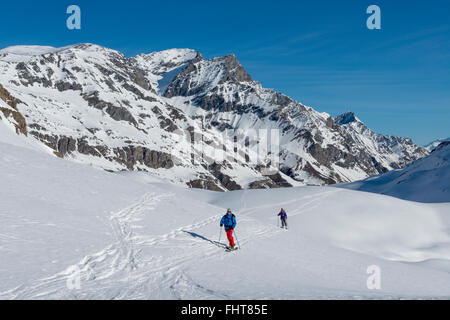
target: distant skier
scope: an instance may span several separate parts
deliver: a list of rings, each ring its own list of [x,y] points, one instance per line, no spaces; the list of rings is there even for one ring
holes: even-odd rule
[[[281,210],[278,215],[279,217],[280,215],[281,223],[281,228],[286,228],[287,230],[287,216],[286,212],[282,207]]]
[[[231,209],[227,209],[227,213],[223,216],[220,222],[220,227],[224,226],[230,246],[231,251],[232,250],[236,249],[233,237],[233,233],[234,229],[236,226],[236,219],[235,215],[231,212]]]

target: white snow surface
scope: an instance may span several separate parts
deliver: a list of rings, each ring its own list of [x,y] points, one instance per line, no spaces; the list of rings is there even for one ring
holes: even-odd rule
[[[450,203],[430,204],[412,202],[381,195],[329,187],[300,187],[284,189],[250,190],[222,193],[176,187],[147,173],[111,173],[57,158],[27,147],[26,138],[17,136],[13,131],[0,124],[0,279],[0,299],[353,299],[450,298],[450,254],[449,219]],[[219,220],[228,206],[233,209],[238,221],[236,232],[242,250],[225,253],[223,231],[219,242]],[[369,290],[366,285],[370,265],[379,265],[381,272],[381,290]],[[81,270],[80,288],[71,290],[67,285],[74,265]],[[277,214],[282,206],[288,213],[289,231],[277,227]]]
[[[65,48],[55,48],[50,46],[28,45],[20,45],[16,46],[11,46],[0,50],[0,60],[10,62],[25,62],[36,56],[52,53],[58,52],[60,50]]]

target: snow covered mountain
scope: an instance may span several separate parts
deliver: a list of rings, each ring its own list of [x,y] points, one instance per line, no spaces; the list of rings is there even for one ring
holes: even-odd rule
[[[433,204],[415,203],[377,194],[327,187],[302,187],[262,190],[242,190],[223,193],[183,188],[164,182],[145,172],[129,172],[113,173],[60,159],[41,150],[51,149],[36,144],[33,136],[18,135],[0,122],[0,299],[308,299],[448,299],[450,295],[450,238],[448,234],[450,204]],[[219,221],[227,207],[231,207],[237,218],[236,236],[242,249],[234,253],[225,252],[224,234],[220,240]],[[369,266],[378,266],[381,271],[381,289],[372,291],[367,286]],[[277,216],[281,206],[287,210],[289,230],[277,228]],[[225,267],[234,273],[225,282],[223,276]]]
[[[389,195],[408,200],[424,202],[450,202],[450,141],[446,141],[437,146],[430,155],[415,162],[406,168],[389,172],[385,174],[372,177],[365,180],[342,185],[342,187],[357,190],[372,192]]]
[[[127,58],[120,52],[92,44],[79,44],[60,48],[33,46],[17,46],[0,50],[0,96],[3,102],[0,110],[5,118],[9,119],[18,133],[29,134],[53,151],[55,155],[111,171],[147,171],[181,185],[212,190],[233,190],[251,188],[268,188],[284,186],[321,185],[353,181],[402,167],[428,154],[427,150],[417,146],[409,139],[380,135],[370,130],[352,113],[346,113],[334,119],[327,114],[318,112],[276,91],[264,88],[249,75],[233,54],[207,61],[199,52],[188,49],[175,49]]]
[[[443,138],[434,140],[427,144],[423,146],[426,149],[431,152],[432,151],[437,147],[443,142],[448,141],[450,141],[450,137],[446,138]]]

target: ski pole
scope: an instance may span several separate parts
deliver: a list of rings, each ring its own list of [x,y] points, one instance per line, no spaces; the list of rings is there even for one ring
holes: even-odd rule
[[[235,230],[233,230],[234,234],[236,238],[237,243],[239,248],[241,248],[237,235]]]
[[[222,227],[220,227],[220,231],[219,238],[218,242],[220,243],[222,230]]]

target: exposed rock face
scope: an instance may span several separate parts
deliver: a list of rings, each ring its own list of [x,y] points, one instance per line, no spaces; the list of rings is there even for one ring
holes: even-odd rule
[[[249,186],[250,189],[258,189],[271,188],[288,187],[292,187],[292,185],[286,181],[286,180],[281,177],[280,173],[276,173],[276,174],[266,176],[266,178],[264,179],[252,182]]]
[[[234,181],[233,181],[231,177],[221,172],[222,167],[223,166],[216,163],[214,163],[208,167],[209,170],[213,175],[215,177],[220,181],[221,185],[225,187],[228,190],[240,190],[243,188],[239,185]]]
[[[117,107],[109,104],[105,110],[111,117],[112,118],[117,121],[126,121],[132,123],[133,125],[137,125],[136,121],[132,115],[126,108],[122,107]]]
[[[354,122],[357,122],[358,120],[356,116],[353,112],[347,112],[343,114],[342,114],[335,118],[335,122],[339,125],[343,125]]]
[[[131,147],[126,147],[114,149],[115,159],[116,161],[124,163],[127,167],[127,168],[131,170],[135,169],[136,164],[139,163],[144,165],[149,168],[156,169],[164,168],[165,169],[171,169],[174,165],[172,158],[170,154],[152,150],[141,146],[129,146]]]
[[[189,64],[173,81],[168,87],[165,93],[165,97],[184,96],[190,96],[200,93],[207,94],[211,84],[207,82],[203,82],[201,77],[198,77],[199,73],[207,72],[211,77],[221,77],[218,81],[220,85],[229,82],[237,83],[240,82],[248,82],[253,81],[251,77],[237,60],[235,55],[228,55],[222,58],[216,58],[211,61],[204,60],[200,58],[192,60]],[[220,95],[215,95],[216,99],[220,99]]]
[[[14,109],[17,110],[17,105],[16,101],[6,89],[0,84],[0,99],[1,99],[7,104]]]
[[[217,181],[216,181],[210,177],[202,177],[202,178],[189,181],[186,183],[188,187],[192,188],[201,189],[205,189],[209,190],[222,192],[226,190],[226,189],[220,187]]]
[[[251,77],[239,62],[234,54],[231,54],[221,58],[214,59],[217,61],[222,61],[225,68],[225,74],[221,80],[222,83],[229,82],[229,81],[236,82],[248,82],[253,81]]]
[[[0,111],[6,119],[12,119],[12,122],[16,129],[16,133],[21,134],[27,135],[27,126],[26,121],[22,114],[18,111],[16,99],[0,84],[0,100],[3,100],[6,105],[11,108],[2,107],[0,103]],[[1,120],[1,113],[0,118]]]
[[[122,53],[92,44],[79,44],[74,46],[37,50],[39,54],[14,56],[11,50],[0,50],[0,103],[0,114],[9,119],[20,133],[29,133],[54,151],[55,155],[98,166],[110,171],[129,170],[147,171],[190,187],[221,191],[251,188],[272,188],[296,185],[320,185],[351,181],[402,167],[429,153],[408,139],[376,134],[364,125],[354,113],[348,112],[334,119],[327,114],[318,112],[278,92],[264,88],[249,75],[233,54],[206,61],[199,52],[188,49],[175,49],[127,58]],[[268,140],[274,138],[278,148],[266,150]],[[257,162],[252,158],[258,153]]]

